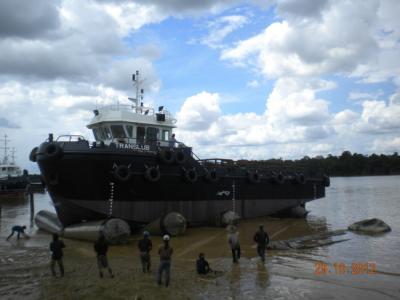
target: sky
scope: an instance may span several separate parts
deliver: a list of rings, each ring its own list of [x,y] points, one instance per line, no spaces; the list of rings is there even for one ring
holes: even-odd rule
[[[86,127],[93,115],[95,106],[128,102],[127,97],[135,96],[130,76],[138,69],[145,79],[145,105],[163,105],[177,117],[176,139],[193,147],[194,153],[201,158],[264,159],[274,158],[297,159],[307,156],[339,155],[346,150],[367,155],[374,153],[390,154],[400,150],[400,14],[400,0],[203,0],[86,0],[1,0],[0,8],[0,136],[7,134],[16,150],[16,163],[34,173],[38,169],[28,158],[31,149],[45,140],[50,132],[56,136],[64,134],[81,134],[93,141],[93,135]]]

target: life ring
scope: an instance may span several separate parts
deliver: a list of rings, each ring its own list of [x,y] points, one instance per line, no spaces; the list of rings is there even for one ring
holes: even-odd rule
[[[145,172],[145,179],[151,182],[155,182],[159,180],[161,175],[161,173],[158,166],[156,167],[152,166],[152,167],[147,168]]]
[[[211,170],[206,170],[205,176],[205,180],[208,182],[217,182],[219,178],[218,179],[218,175],[215,169]]]
[[[44,154],[47,158],[56,159],[60,158],[62,156],[63,152],[62,148],[57,144],[54,142],[48,143],[45,147],[43,152]]]
[[[255,172],[249,171],[247,174],[247,180],[251,183],[259,183],[261,179],[260,176],[256,170]]]
[[[323,183],[325,187],[329,187],[330,185],[330,178],[326,175],[324,175],[323,178]]]
[[[170,150],[160,150],[158,154],[160,161],[166,164],[171,164],[174,160],[174,155],[172,151]]]
[[[34,147],[31,151],[29,157],[30,161],[35,162],[37,161],[37,155],[38,147]]]
[[[279,173],[273,172],[270,178],[270,181],[273,183],[279,184],[283,184],[285,180],[285,177],[281,174],[283,173]]]
[[[295,183],[300,184],[305,184],[306,180],[304,174],[300,173],[296,174],[294,178],[295,182]]]
[[[187,182],[192,183],[196,182],[198,178],[198,175],[195,169],[188,169],[184,171],[184,178]]]
[[[175,152],[175,160],[178,164],[182,164],[186,162],[187,158],[186,154],[181,150],[177,150],[179,151]]]
[[[113,172],[114,177],[119,181],[124,182],[128,181],[131,178],[132,174],[128,166],[124,165],[121,165],[117,167]]]

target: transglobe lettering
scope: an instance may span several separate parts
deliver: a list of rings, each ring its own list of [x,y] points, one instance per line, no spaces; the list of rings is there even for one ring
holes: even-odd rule
[[[127,149],[141,151],[150,151],[150,146],[148,145],[142,145],[132,144],[126,143],[128,144],[122,143],[118,143],[118,148],[123,149]]]

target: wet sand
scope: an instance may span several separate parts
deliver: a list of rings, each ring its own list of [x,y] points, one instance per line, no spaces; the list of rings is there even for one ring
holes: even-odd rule
[[[256,255],[256,248],[252,238],[260,223],[264,224],[272,240],[282,240],[327,231],[324,219],[310,218],[306,219],[277,219],[267,218],[241,221],[239,227],[242,255],[239,264],[233,264],[231,259],[224,228],[189,228],[185,235],[171,239],[171,245],[174,249],[171,273],[171,284],[169,288],[157,285],[155,277],[158,264],[157,249],[161,242],[161,237],[153,237],[152,270],[151,274],[142,274],[137,245],[140,235],[133,235],[128,245],[112,246],[109,251],[109,262],[115,274],[115,278],[99,278],[95,256],[92,243],[65,239],[64,263],[66,271],[65,278],[53,278],[50,274],[48,244],[51,236],[31,228],[31,239],[22,239],[18,241],[13,237],[10,242],[1,241],[0,250],[0,299],[178,299],[265,299],[269,298],[294,299],[391,299],[400,298],[399,273],[384,273],[378,267],[377,274],[352,275],[349,271],[345,274],[335,274],[333,264],[338,260],[329,256],[325,247],[303,250],[268,251],[264,265]],[[204,252],[212,268],[219,271],[217,276],[198,276],[195,272],[195,261],[199,252]],[[330,267],[330,273],[323,275],[315,275],[316,261],[322,261]],[[351,239],[344,243],[351,243],[352,234],[348,233],[345,237]],[[328,247],[341,247],[337,244]]]

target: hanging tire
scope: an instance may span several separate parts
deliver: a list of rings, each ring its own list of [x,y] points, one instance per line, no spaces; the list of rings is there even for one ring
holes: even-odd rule
[[[283,184],[285,182],[285,178],[282,173],[275,173],[275,172],[271,175],[270,180],[271,182],[277,184]]]
[[[185,181],[189,182],[190,183],[195,183],[197,181],[198,177],[198,175],[195,169],[189,169],[184,171],[184,177]]]
[[[173,163],[174,159],[174,155],[173,151],[169,150],[161,150],[160,152],[159,150],[158,156],[161,162],[166,164],[170,164]]]
[[[179,164],[182,164],[186,162],[187,158],[186,154],[181,150],[177,150],[179,151],[176,151],[174,157],[175,155],[175,162]]]
[[[205,180],[208,182],[217,182],[219,178],[218,179],[218,175],[215,169],[213,170],[206,170],[205,176]]]
[[[150,181],[151,182],[156,182],[160,179],[161,173],[158,166],[156,167],[152,166],[154,167],[151,167],[147,168],[144,175],[146,180]]]
[[[260,176],[257,171],[253,172],[248,172],[247,174],[247,178],[248,182],[253,183],[259,183],[261,180]]]
[[[325,187],[329,187],[330,185],[330,178],[326,175],[324,175],[323,178],[323,183]]]
[[[125,165],[119,165],[113,172],[113,174],[116,179],[121,182],[126,182],[131,178],[132,174],[129,168]]]
[[[294,179],[295,183],[300,184],[305,184],[305,181],[306,183],[305,176],[301,173],[297,173],[299,174],[296,174]]]
[[[31,151],[29,157],[30,161],[35,162],[37,161],[37,155],[38,147],[34,147]]]
[[[48,144],[47,144],[44,149],[43,152],[46,157],[52,159],[57,159],[61,157],[63,153],[63,151],[61,147],[57,144],[53,142],[52,142]]]

